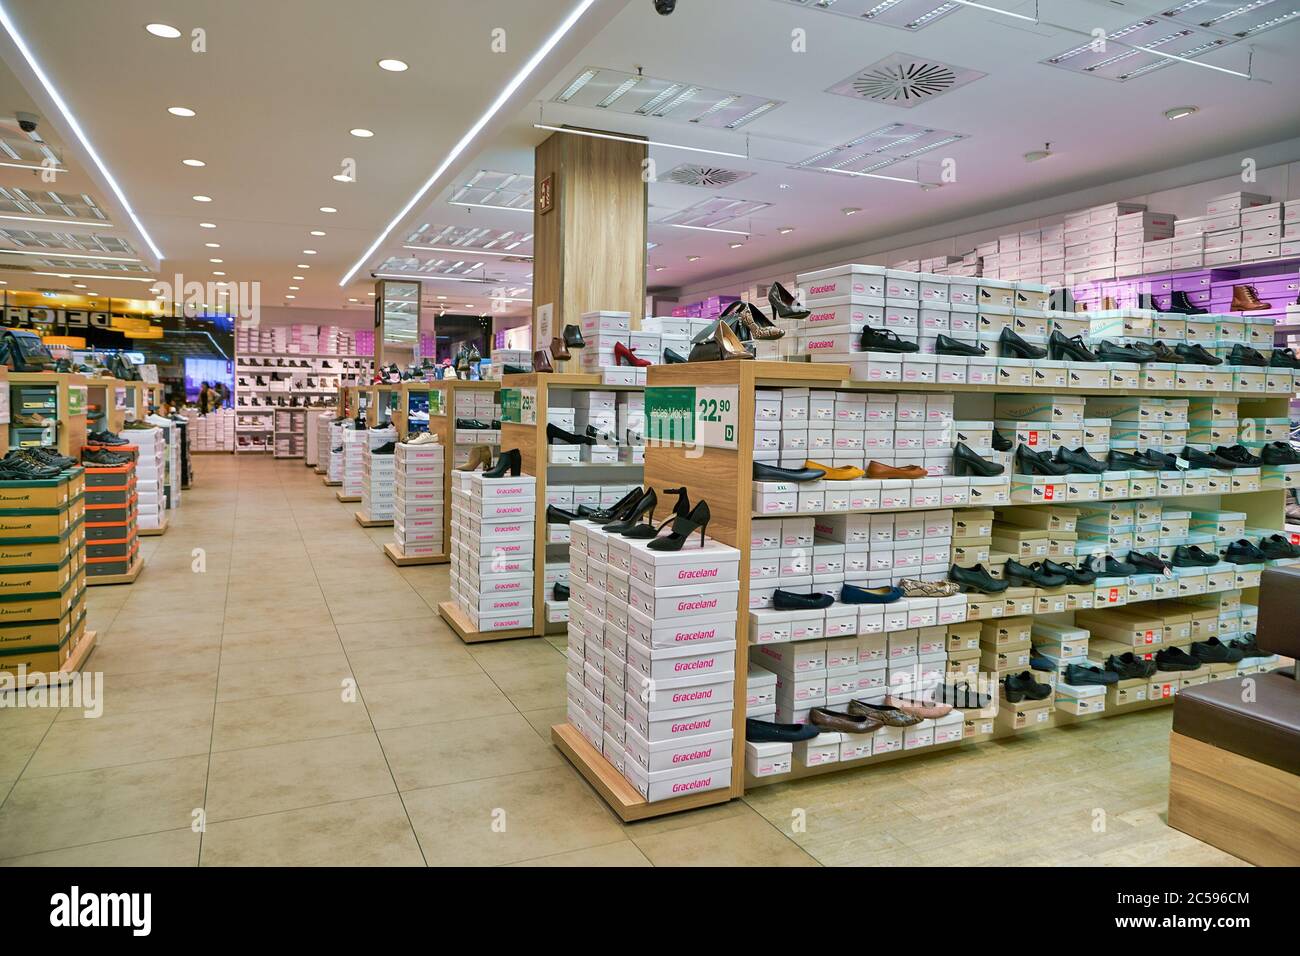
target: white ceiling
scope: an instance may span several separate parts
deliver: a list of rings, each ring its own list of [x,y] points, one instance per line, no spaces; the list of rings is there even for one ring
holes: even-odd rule
[[[1015,20],[959,5],[919,30],[906,30],[784,0],[680,0],[673,16],[657,16],[649,0],[599,0],[444,178],[369,258],[347,289],[337,285],[577,0],[478,0],[474,3],[386,0],[363,8],[344,0],[123,0],[68,8],[45,0],[0,0],[80,121],[164,257],[160,275],[261,282],[263,304],[368,309],[369,271],[411,259],[426,276],[425,300],[458,311],[487,311],[496,289],[525,300],[531,262],[484,254],[494,249],[531,255],[531,215],[516,209],[472,208],[448,202],[482,171],[531,177],[533,148],[549,134],[532,124],[588,126],[743,155],[739,159],[653,147],[660,175],[688,163],[714,169],[718,185],[703,187],[660,181],[650,185],[651,287],[673,287],[1223,154],[1289,138],[1300,125],[1299,20],[1206,54],[1201,62],[1245,72],[1252,45],[1255,82],[1177,62],[1123,82],[1043,63],[1085,42],[1095,27],[1108,34],[1178,4],[1178,0],[1040,0],[1039,17],[1082,33]],[[0,69],[0,139],[16,109],[42,114],[41,132],[72,170],[49,188],[31,171],[0,168],[0,185],[89,195],[115,223],[110,235],[152,267],[147,245],[6,41],[0,44],[13,75]],[[956,88],[906,109],[832,90],[897,54],[951,68]],[[611,108],[552,101],[588,68],[610,71],[610,83],[637,73],[705,91],[686,98],[679,115],[651,119],[631,111],[649,98],[630,91]],[[778,104],[727,131],[740,107],[732,104],[692,124],[680,119],[711,92],[742,96],[738,104]],[[944,158],[955,162],[956,181],[928,191],[913,183],[853,177],[807,168],[840,163],[904,179],[937,181]],[[153,38],[142,27],[158,21],[206,31],[207,53],[191,53],[189,40]],[[13,287],[37,284],[12,268],[35,257],[6,255],[0,235],[0,276]],[[402,248],[441,233],[466,255]],[[1187,103],[1201,108],[1195,116],[1169,123],[1162,111]],[[675,228],[662,220],[709,224],[749,236]],[[907,126],[819,159],[813,158],[895,124]],[[404,59],[412,69],[392,74],[375,66],[382,56]],[[348,157],[357,161],[357,182],[332,181]],[[1054,156],[1030,166],[1021,156],[1049,142]],[[429,279],[453,272],[488,279],[486,284]],[[506,53],[489,49],[495,27],[506,28]],[[1005,0],[1006,9],[1032,15],[1030,1]],[[510,315],[528,312],[527,301],[499,302]],[[502,203],[528,208],[527,195],[506,193]],[[197,110],[193,119],[167,115],[173,104]],[[1293,0],[1273,0],[1278,13],[1299,9]],[[350,137],[353,126],[372,129],[373,139]],[[70,288],[73,281],[48,278],[44,288]],[[207,162],[200,170],[180,164],[188,156]],[[1207,0],[1206,9],[1232,7],[1231,0]],[[913,158],[904,154],[931,143],[942,144]]]

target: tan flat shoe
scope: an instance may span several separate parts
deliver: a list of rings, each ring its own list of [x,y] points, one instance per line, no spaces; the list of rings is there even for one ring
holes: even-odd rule
[[[824,480],[842,481],[863,478],[867,473],[862,469],[854,466],[847,466],[833,467],[815,462],[810,459],[805,462],[804,468],[815,469],[825,471]]]
[[[922,719],[930,719],[944,716],[953,710],[952,705],[890,696],[886,698],[886,705],[896,707],[905,713],[911,714]]]
[[[876,461],[871,461],[868,465],[866,472],[866,477],[881,479],[920,479],[928,476],[928,472],[922,466],[911,466],[899,467],[889,466]]]

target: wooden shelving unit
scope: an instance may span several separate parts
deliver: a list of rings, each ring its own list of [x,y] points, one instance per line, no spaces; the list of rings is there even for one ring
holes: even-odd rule
[[[38,372],[8,372],[7,378],[10,391],[10,418],[9,433],[6,437],[6,448],[15,428],[14,417],[24,411],[15,399],[13,390],[24,386],[51,387],[56,391],[56,409],[51,417],[57,419],[58,424],[55,430],[55,445],[59,454],[79,458],[81,449],[86,444],[87,424],[84,406],[78,414],[71,414],[73,389],[85,389],[89,380],[79,374]]]

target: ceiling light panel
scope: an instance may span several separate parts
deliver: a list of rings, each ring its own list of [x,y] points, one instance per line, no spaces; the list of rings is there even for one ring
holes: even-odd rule
[[[786,5],[792,5],[809,10],[818,10],[873,23],[916,32],[961,9],[963,5],[945,0],[777,0]]]
[[[781,106],[784,102],[757,95],[705,87],[685,81],[663,79],[598,67],[587,67],[563,84],[552,102],[601,110],[605,112],[640,116],[719,129],[737,129]]]
[[[25,190],[20,188],[0,186],[0,214],[15,214],[85,221],[94,219],[108,223],[108,217],[95,199],[87,194],[60,193],[44,190]]]
[[[829,174],[828,170],[864,173],[874,173],[886,168],[898,160],[908,159],[967,138],[964,134],[904,123],[891,123],[859,136],[843,144],[824,149],[801,160],[790,167]]]
[[[504,207],[522,209],[531,209],[533,204],[533,189],[534,181],[531,175],[488,170],[479,170],[465,183],[453,187],[448,201],[466,204]]]
[[[852,98],[905,108],[911,108],[953,91],[986,76],[982,72],[948,64],[929,58],[901,52],[891,55],[857,71],[842,81],[828,88],[828,92]]]
[[[1049,66],[1120,82],[1140,77],[1170,66],[1180,66],[1171,56],[1194,60],[1210,52],[1224,48],[1236,42],[1228,28],[1237,20],[1227,19],[1209,30],[1202,28],[1196,21],[1207,20],[1244,5],[1248,0],[1226,3],[1216,0],[1209,0],[1192,7],[1192,0],[1186,0],[1181,4],[1167,7],[1166,11],[1177,15],[1157,14],[1128,24],[1107,34],[1108,41],[1103,50],[1094,49],[1092,43],[1081,43],[1041,62]],[[1280,13],[1297,8],[1295,0],[1289,0],[1291,5],[1277,8]],[[1141,47],[1159,51],[1167,56],[1136,48]],[[1244,58],[1233,68],[1244,69]],[[1241,25],[1250,28],[1244,14]],[[1261,21],[1267,17],[1254,17],[1252,12],[1251,19]]]
[[[406,242],[426,246],[451,247],[463,248],[467,251],[511,252],[517,255],[530,255],[532,234],[526,231],[489,228],[426,224],[407,236]]]
[[[771,206],[771,203],[718,197],[713,197],[659,217],[653,222],[660,224],[709,228],[717,228],[742,219],[747,219]]]
[[[88,234],[60,233],[11,228],[0,228],[0,241],[23,250],[47,249],[87,254],[100,253],[116,255],[135,255],[135,251],[129,242],[116,236],[105,234]]]
[[[1254,36],[1300,18],[1300,4],[1292,0],[1185,0],[1185,2],[1171,4],[1159,15],[1163,18],[1183,24],[1210,29],[1240,38]]]
[[[47,144],[35,142],[25,137],[11,136],[2,136],[0,140],[0,151],[3,155],[0,160],[39,166],[47,162],[57,167],[64,167],[61,155]]]

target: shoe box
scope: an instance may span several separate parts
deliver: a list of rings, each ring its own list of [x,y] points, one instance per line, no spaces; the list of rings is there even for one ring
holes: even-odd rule
[[[530,476],[486,478],[480,473],[453,472],[451,564],[450,572],[453,597],[478,631],[529,628],[534,626],[532,560],[534,545],[532,510],[536,505],[536,479]],[[395,536],[402,535],[398,543],[405,544],[408,534],[426,530],[430,538],[411,538],[415,541],[432,539],[435,523],[440,534],[440,519],[406,519],[401,528],[395,523]],[[528,515],[519,514],[504,518],[494,512],[503,506]]]

